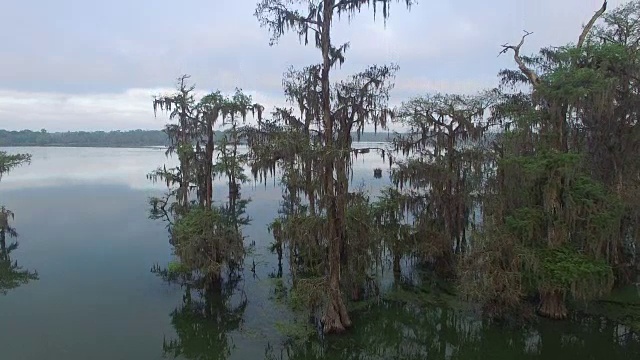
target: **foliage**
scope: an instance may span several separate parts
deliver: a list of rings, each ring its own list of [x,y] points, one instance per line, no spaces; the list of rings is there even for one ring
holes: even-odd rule
[[[4,151],[0,151],[0,181],[3,175],[7,173],[13,169],[23,164],[28,164],[31,160],[31,154],[9,154]]]
[[[410,213],[413,220],[412,229],[414,239],[423,239],[412,245],[418,250],[416,254],[421,260],[433,262],[442,276],[452,276],[454,261],[454,252],[461,255],[469,246],[468,231],[474,224],[473,216],[479,200],[473,194],[478,192],[482,186],[483,166],[487,157],[486,148],[482,146],[482,140],[491,123],[485,122],[484,113],[496,102],[497,91],[488,91],[472,96],[437,94],[414,98],[402,105],[398,115],[403,125],[410,128],[406,135],[397,136],[394,142],[395,151],[405,155],[404,159],[394,159],[391,177],[396,189],[403,192],[403,203],[401,209]]]
[[[613,280],[613,273],[610,265],[606,262],[602,260],[594,260],[586,256],[581,254],[574,249],[567,247],[552,249],[542,249],[538,251],[538,255],[541,268],[539,272],[540,276],[538,287],[543,288],[562,288],[566,289],[578,300],[589,299],[603,294],[610,290]]]
[[[233,220],[218,209],[201,209],[197,208],[191,210],[177,221],[173,229],[173,239],[174,251],[184,265],[207,279],[218,280],[224,265],[232,268],[242,261],[243,255],[242,237],[233,224]]]
[[[327,296],[323,318],[325,332],[343,332],[351,323],[343,298],[342,288],[346,287],[358,294],[359,285],[352,282],[366,270],[368,263],[355,254],[367,253],[367,233],[349,234],[348,221],[349,175],[353,156],[372,149],[358,150],[352,148],[352,131],[358,136],[367,124],[384,128],[393,115],[387,105],[392,78],[399,67],[395,65],[371,66],[363,71],[337,83],[331,83],[331,69],[336,65],[344,63],[349,44],[335,45],[331,36],[332,24],[342,15],[353,16],[365,5],[374,4],[374,15],[378,6],[382,7],[384,20],[388,17],[390,1],[384,0],[337,1],[333,0],[305,1],[262,0],[258,3],[255,14],[261,25],[271,32],[271,46],[288,31],[294,31],[307,46],[310,33],[315,39],[314,45],[320,52],[322,62],[299,70],[291,69],[286,73],[283,83],[287,100],[299,110],[299,117],[290,108],[278,108],[274,113],[274,121],[250,130],[249,143],[252,149],[254,173],[263,176],[273,172],[277,164],[284,170],[285,200],[285,216],[306,216],[310,219],[325,219],[326,225],[319,232],[305,238],[316,243],[302,245],[308,249],[326,247],[326,261],[321,262],[326,279]],[[342,267],[346,267],[349,280],[341,282]],[[293,239],[286,237],[276,241],[281,245]],[[296,252],[298,248],[289,246],[290,251]],[[284,147],[288,144],[297,143],[294,147]],[[406,0],[405,5],[410,6],[413,2]],[[271,148],[271,153],[264,151]]]
[[[539,298],[539,314],[554,318],[565,318],[567,294],[573,299],[586,300],[609,293],[615,282],[622,284],[629,280],[638,257],[632,249],[637,247],[638,211],[637,184],[633,179],[640,171],[637,161],[628,157],[640,143],[637,131],[638,82],[633,80],[638,73],[638,44],[625,41],[633,26],[634,10],[640,10],[637,1],[603,16],[603,22],[592,27],[606,9],[606,2],[584,29],[577,44],[543,49],[537,55],[526,57],[519,55],[527,32],[518,46],[504,45],[504,52],[512,50],[520,71],[502,70],[503,91],[492,111],[491,120],[504,127],[504,133],[492,145],[483,202],[483,224],[470,257],[462,260],[460,285],[464,293],[493,309],[503,305],[508,309],[517,311],[525,298]],[[512,87],[509,94],[506,87],[525,83],[532,87],[529,93]]]
[[[517,69],[502,70],[500,87],[471,95],[429,93],[411,98],[398,109],[389,108],[389,99],[398,65],[373,65],[338,82],[332,81],[332,68],[345,62],[350,43],[336,44],[331,36],[332,25],[341,16],[353,17],[366,5],[380,6],[386,20],[391,1],[306,1],[260,0],[255,15],[270,32],[272,45],[290,30],[319,50],[319,63],[285,71],[283,85],[287,106],[274,109],[267,120],[265,109],[239,90],[228,97],[217,91],[197,100],[183,75],[174,95],[156,97],[153,108],[170,114],[166,131],[170,141],[167,155],[177,154],[180,165],[173,169],[159,168],[149,178],[167,183],[167,197],[151,200],[153,218],[167,218],[178,263],[166,272],[170,277],[191,283],[199,277],[221,285],[223,268],[233,271],[242,262],[244,247],[240,226],[249,223],[242,215],[248,200],[241,199],[241,186],[250,180],[243,170],[248,164],[257,183],[278,177],[283,189],[279,215],[269,226],[279,261],[277,298],[299,313],[306,311],[328,332],[342,332],[351,325],[350,311],[366,307],[378,296],[382,270],[391,262],[395,285],[402,281],[403,264],[427,269],[432,277],[456,281],[458,293],[479,304],[487,315],[503,318],[512,314],[529,315],[534,303],[540,315],[557,319],[569,317],[567,305],[572,300],[589,300],[609,293],[614,285],[628,283],[640,266],[640,160],[640,134],[638,118],[640,64],[637,37],[638,0],[606,14],[606,1],[585,26],[575,44],[540,49],[536,55],[521,55],[528,31],[517,45],[503,45],[502,53],[512,52]],[[389,163],[391,185],[373,197],[352,188],[353,163],[359,155],[376,151]],[[367,126],[385,129],[391,121],[398,121],[407,131],[394,137],[389,147],[354,148]],[[213,178],[226,179],[229,191],[224,203],[213,205]],[[286,290],[281,280],[283,259],[290,268],[291,288]],[[244,122],[249,114],[256,116],[255,125]],[[241,143],[248,144],[248,154],[238,150]],[[215,133],[214,126],[226,127],[222,133]],[[373,176],[382,177],[382,169],[376,168]],[[347,298],[360,304],[344,304]]]

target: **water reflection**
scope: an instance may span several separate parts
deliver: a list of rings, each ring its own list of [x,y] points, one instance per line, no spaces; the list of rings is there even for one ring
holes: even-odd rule
[[[163,352],[165,357],[206,360],[213,359],[227,359],[230,355],[235,346],[229,332],[239,329],[243,322],[243,315],[248,303],[246,294],[234,291],[238,281],[228,281],[223,286],[222,291],[205,291],[201,289],[194,289],[188,286],[185,291],[182,305],[176,308],[171,314],[171,323],[178,337],[171,339],[165,339],[163,345]]]
[[[332,337],[323,341],[308,341],[288,342],[280,346],[267,345],[264,358],[271,360],[282,359],[429,359],[437,360],[509,359],[630,359],[640,355],[640,338],[628,328],[600,318],[576,318],[572,323],[543,321],[535,327],[507,328],[476,319],[461,311],[434,306],[426,307],[391,301],[385,301],[354,313],[354,331],[339,337]]]
[[[17,240],[7,245],[6,237],[13,238],[17,238],[17,232],[10,224],[9,220],[13,218],[13,213],[4,207],[0,207],[0,294],[6,295],[8,291],[16,288],[38,278],[37,272],[32,272],[28,270],[24,270],[15,260],[12,260],[10,254],[18,248],[18,244]]]
[[[525,329],[506,329],[476,320],[466,314],[429,305],[415,306],[389,301],[353,313],[354,329],[343,336],[303,342],[281,342],[275,324],[291,318],[268,299],[272,284],[268,274],[273,269],[273,277],[287,277],[287,258],[279,260],[267,250],[272,239],[265,227],[276,215],[273,206],[281,197],[280,189],[266,186],[244,187],[253,200],[247,212],[255,221],[245,229],[248,243],[258,241],[254,255],[260,280],[254,280],[249,272],[253,264],[248,260],[243,281],[223,290],[221,294],[207,293],[196,284],[180,289],[166,287],[147,270],[154,263],[167,264],[172,258],[164,224],[147,220],[147,196],[161,196],[162,185],[153,191],[139,190],[150,186],[145,177],[150,165],[164,161],[164,151],[113,149],[84,150],[48,148],[46,154],[50,157],[14,171],[0,185],[1,201],[15,211],[26,242],[18,246],[8,234],[0,252],[0,288],[6,291],[32,279],[15,261],[32,264],[48,278],[0,297],[0,334],[3,359],[157,359],[161,357],[191,359],[404,359],[605,359],[640,359],[638,337],[624,327],[596,318],[579,318],[564,322],[544,322]],[[374,167],[383,166],[373,158],[357,162],[359,166],[355,182],[371,178]],[[94,165],[113,160],[115,175],[93,181]],[[49,181],[48,176],[64,178],[65,187],[39,187]],[[367,185],[372,191],[384,185],[385,181],[368,181]],[[227,194],[226,189],[219,186],[214,198],[221,199]],[[77,172],[67,172],[63,162],[73,163]],[[7,272],[18,275],[5,282]],[[65,211],[50,211],[58,208],[64,203]]]

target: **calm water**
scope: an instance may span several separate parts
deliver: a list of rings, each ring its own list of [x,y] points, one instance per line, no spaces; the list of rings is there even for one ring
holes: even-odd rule
[[[640,359],[640,340],[624,327],[596,319],[567,322],[542,322],[534,327],[517,331],[487,325],[462,313],[433,306],[413,306],[388,302],[354,313],[354,329],[346,336],[305,343],[286,343],[275,326],[289,316],[273,299],[274,284],[268,275],[277,271],[277,258],[266,250],[272,240],[265,227],[276,215],[280,192],[274,184],[243,187],[243,196],[253,199],[246,210],[253,221],[243,232],[257,247],[244,263],[257,265],[255,275],[246,267],[244,278],[226,301],[193,297],[191,302],[185,300],[185,289],[164,282],[149,271],[154,264],[166,265],[172,258],[164,223],[148,219],[147,197],[161,194],[164,186],[151,184],[144,175],[161,164],[174,165],[161,149],[5,148],[9,152],[29,152],[33,154],[33,163],[7,174],[0,183],[0,202],[16,213],[14,225],[20,235],[19,246],[9,254],[23,271],[37,271],[38,278],[16,287],[6,285],[5,278],[0,280],[7,294],[0,293],[0,360],[70,359],[247,359],[477,359]],[[358,185],[366,180],[367,188],[374,191],[385,182],[373,179],[373,167],[385,167],[373,153],[357,161],[354,182]],[[218,184],[216,197],[225,196],[224,184]]]

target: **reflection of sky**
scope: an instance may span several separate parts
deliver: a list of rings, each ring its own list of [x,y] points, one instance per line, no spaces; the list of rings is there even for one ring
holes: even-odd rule
[[[34,156],[32,165],[20,168],[3,178],[0,184],[1,201],[16,213],[14,224],[21,236],[20,246],[11,256],[27,269],[39,271],[40,279],[11,291],[8,296],[0,296],[0,339],[13,339],[2,343],[2,359],[161,359],[163,340],[177,338],[169,314],[182,303],[183,289],[166,285],[148,270],[155,264],[166,265],[172,257],[164,222],[148,220],[148,196],[161,194],[163,184],[153,185],[144,177],[147,172],[166,162],[171,166],[176,160],[165,158],[163,149],[11,148],[10,153],[30,151]],[[347,338],[348,346],[338,345],[333,350],[356,355],[383,354],[396,358],[399,351],[425,355],[433,346],[446,345],[443,358],[465,358],[468,349],[481,358],[522,358],[518,348],[503,345],[523,338],[496,327],[484,328],[482,322],[454,316],[433,308],[416,312],[398,310],[375,312],[379,317],[365,314],[366,320],[355,318],[359,340]],[[235,347],[230,359],[263,359],[266,344],[280,344],[283,340],[274,326],[287,320],[288,313],[273,300],[273,283],[268,274],[276,269],[276,255],[267,250],[273,238],[266,228],[275,216],[281,195],[279,187],[270,179],[266,185],[245,186],[241,195],[253,198],[246,209],[252,219],[251,224],[242,230],[248,242],[255,242],[255,248],[245,259],[244,282],[240,285],[250,301],[244,315],[242,328],[219,336],[231,336]],[[587,358],[623,358],[626,348],[613,346],[611,333],[566,322],[561,329],[554,321],[526,335],[523,352],[534,358],[549,358],[546,354],[537,357],[537,352],[547,349],[557,358],[571,358],[576,349],[594,355]],[[373,167],[387,168],[374,152],[354,161],[354,188],[365,180],[370,191],[389,182],[382,179],[373,179]],[[577,334],[588,334],[594,345],[560,348],[554,340],[573,341],[562,332],[578,330]],[[227,190],[221,182],[215,188],[214,199],[224,199]],[[426,333],[440,328],[446,329],[434,344]],[[615,338],[622,342],[626,337],[620,328],[616,328]],[[193,346],[190,352],[207,351],[201,358],[211,355],[210,350]],[[405,334],[405,338],[389,336],[389,328]],[[248,269],[256,263],[256,278]],[[551,346],[543,345],[543,339],[551,339]],[[438,358],[439,352],[428,358]]]
[[[158,359],[163,339],[176,338],[168,314],[181,303],[182,290],[166,286],[148,270],[156,263],[165,265],[172,257],[164,222],[148,220],[148,196],[161,194],[165,184],[152,184],[145,175],[159,165],[176,166],[176,158],[166,158],[163,149],[73,148],[34,147],[30,148],[4,148],[10,153],[30,152],[33,156],[32,164],[14,170],[0,181],[1,201],[16,213],[14,224],[21,236],[20,247],[14,255],[21,265],[40,273],[40,280],[19,288],[0,300],[0,338],[16,337],[15,341],[2,349],[6,359],[31,358],[108,359],[125,358]],[[282,195],[276,179],[269,179],[266,184],[252,184],[243,187],[241,196],[252,199],[247,208],[247,214],[253,221],[243,230],[248,242],[255,242],[255,248],[246,260],[246,264],[257,264],[255,279],[246,267],[244,287],[250,298],[249,306],[245,312],[245,326],[273,343],[281,340],[272,327],[286,315],[270,301],[272,285],[267,275],[276,268],[276,255],[267,250],[273,239],[266,227],[276,216]],[[386,182],[382,179],[373,179],[373,167],[386,167],[375,152],[358,157],[354,162],[353,189],[366,180],[369,190]],[[233,358],[261,358],[265,344],[251,337],[234,332],[234,342],[239,345]],[[219,200],[228,196],[224,180],[218,180],[214,189],[214,199]],[[34,335],[41,342],[33,347]]]
[[[160,148],[75,148],[53,147],[9,147],[0,149],[9,153],[22,153],[27,152],[32,154],[32,164],[20,167],[3,177],[0,183],[0,189],[7,190],[49,186],[77,184],[98,184],[123,185],[135,189],[156,189],[160,190],[165,187],[163,183],[154,184],[145,177],[148,173],[158,167],[165,165],[169,168],[177,165],[177,157],[165,157],[165,150]],[[353,183],[356,188],[365,180],[373,179],[373,169],[377,167],[385,169],[385,164],[377,153],[372,152],[367,154],[360,155],[354,161],[354,174]],[[356,147],[367,146],[382,146],[377,143],[359,143]],[[218,184],[223,185],[224,181],[220,180]]]
[[[28,152],[32,154],[32,161],[30,165],[19,167],[3,178],[0,186],[4,189],[13,189],[81,183],[124,185],[137,189],[146,188],[163,188],[162,184],[153,184],[146,178],[146,174],[165,163],[168,167],[176,165],[176,160],[172,158],[166,158],[162,149],[87,148],[27,147],[29,148],[4,148],[8,153]]]

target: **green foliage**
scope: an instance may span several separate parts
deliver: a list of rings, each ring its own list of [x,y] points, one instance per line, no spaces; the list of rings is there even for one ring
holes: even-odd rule
[[[607,73],[602,71],[602,67],[606,68],[609,64],[611,60],[615,61],[620,59],[624,55],[619,46],[614,45],[595,48],[593,53],[584,56],[584,50],[577,51],[570,48],[566,50],[567,54],[555,54],[559,57],[564,57],[583,62],[589,61],[592,62],[596,61],[600,64],[595,67],[579,67],[568,65],[560,66],[547,76],[543,84],[539,89],[539,96],[549,98],[560,99],[569,103],[575,103],[586,100],[588,96],[598,93],[611,87],[615,82],[617,78],[611,76]]]
[[[614,282],[622,284],[633,277],[633,263],[638,264],[637,252],[640,199],[637,195],[637,178],[640,166],[635,155],[640,147],[637,109],[639,64],[637,35],[640,2],[635,1],[606,14],[595,28],[586,27],[576,45],[544,48],[535,56],[521,56],[520,48],[529,32],[517,46],[504,45],[505,51],[512,50],[519,69],[502,71],[504,92],[492,110],[491,118],[506,131],[493,142],[487,181],[482,202],[484,222],[473,244],[474,250],[461,264],[461,290],[487,306],[511,308],[519,304],[529,295],[541,295],[541,303],[546,302],[546,310],[563,317],[564,299],[558,305],[546,296],[567,295],[583,301],[608,293]],[[507,85],[528,84],[531,90],[512,88],[506,93]],[[599,10],[592,19],[591,24],[601,15]]]
[[[178,275],[188,273],[190,272],[190,270],[186,265],[179,261],[173,261],[168,264],[168,265],[167,269],[168,273],[174,275]]]
[[[280,279],[275,296],[296,312],[315,311],[325,304],[325,331],[341,331],[351,323],[342,298],[360,299],[378,290],[378,270],[391,258],[397,283],[402,272],[400,259],[417,259],[448,279],[457,278],[460,292],[480,304],[489,313],[524,309],[525,299],[536,298],[563,317],[565,295],[582,300],[605,294],[637,258],[637,239],[640,208],[638,185],[640,140],[638,124],[638,43],[630,42],[633,21],[639,6],[612,13],[590,36],[591,25],[586,27],[577,44],[543,49],[531,57],[519,54],[528,32],[518,45],[504,45],[505,52],[512,49],[518,69],[501,71],[504,86],[474,95],[434,94],[411,98],[398,110],[388,109],[389,93],[398,66],[372,66],[340,82],[331,83],[331,68],[344,62],[349,44],[335,45],[330,37],[333,23],[342,14],[352,17],[365,4],[381,5],[386,20],[390,1],[298,1],[262,0],[254,14],[271,33],[273,43],[291,29],[307,44],[310,33],[322,55],[322,63],[286,71],[283,86],[289,107],[276,108],[271,119],[262,119],[263,109],[239,90],[230,97],[216,91],[196,101],[183,77],[175,95],[155,98],[154,109],[166,110],[177,123],[168,125],[169,153],[177,152],[181,165],[174,169],[158,169],[150,178],[165,180],[180,205],[180,215],[171,229],[175,251],[181,265],[167,271],[175,276],[195,275],[220,280],[222,269],[241,263],[244,250],[238,214],[243,213],[246,200],[240,200],[240,185],[248,180],[242,169],[250,163],[255,181],[281,175],[283,190],[280,215],[270,226],[281,267],[283,255],[287,253],[292,285],[288,290]],[[351,188],[352,164],[357,155],[379,150],[389,160],[394,188],[384,189],[376,201]],[[396,118],[408,129],[392,141],[393,150],[377,148],[353,149],[366,124],[383,127]],[[227,206],[212,207],[211,178],[226,176],[229,190]],[[258,113],[258,125],[240,127],[248,115]],[[164,211],[167,201],[153,200],[154,209]],[[227,126],[223,134],[214,136],[213,125]],[[248,155],[237,150],[243,140],[250,146]],[[198,199],[189,201],[190,190],[196,190]],[[530,89],[507,87],[528,84]],[[588,23],[593,24],[605,7]],[[213,164],[214,147],[219,153]]]
[[[325,250],[326,244],[320,236],[323,230],[326,226],[326,218],[321,216],[309,214],[305,212],[300,213],[288,214],[280,219],[276,219],[271,225],[271,231],[276,241],[287,245],[290,250],[290,263],[292,274],[295,278],[298,274],[303,277],[314,276],[319,276],[322,272],[325,260],[323,254]]]
[[[512,234],[526,244],[533,245],[539,243],[543,237],[543,227],[546,217],[545,210],[539,207],[535,208],[522,207],[517,209],[510,215],[505,218],[506,229]]]
[[[308,277],[306,278],[298,278],[295,284],[291,289],[289,293],[288,304],[294,311],[299,311],[303,312],[308,309],[312,309],[320,305],[326,296],[324,289],[324,283],[325,279],[322,277]]]
[[[176,152],[179,158],[191,158],[194,156],[195,152],[193,147],[192,144],[188,143],[180,143],[177,147]]]
[[[507,168],[507,167],[521,173],[518,175],[521,180],[527,181],[527,184],[531,185],[542,182],[547,182],[551,176],[558,175],[568,177],[572,177],[580,165],[583,158],[582,154],[576,153],[562,153],[541,149],[533,155],[520,156],[516,155],[501,159],[498,165]]]
[[[380,241],[378,231],[374,221],[373,209],[368,197],[361,192],[350,193],[346,215],[346,238],[350,240],[346,245],[348,254],[347,259],[347,270],[344,283],[353,288],[366,287],[369,283],[375,279],[374,270],[381,266],[382,243]]]
[[[23,164],[28,164],[31,160],[31,154],[9,154],[4,151],[0,151],[0,181],[3,175],[7,173],[13,169]]]
[[[206,278],[216,281],[220,279],[222,270],[225,266],[232,269],[242,262],[244,252],[243,239],[239,231],[234,225],[233,220],[217,208],[207,209],[195,208],[177,220],[173,229],[174,246],[176,254],[184,266]]]
[[[611,288],[613,284],[613,274],[611,266],[605,260],[595,260],[578,252],[575,248],[565,247],[551,249],[547,248],[539,250],[538,253],[541,268],[539,273],[538,288],[557,289],[562,289],[571,293],[573,297],[580,300],[592,298],[607,293]]]
[[[599,248],[602,244],[614,241],[619,234],[621,225],[625,216],[625,208],[623,203],[620,198],[609,190],[601,183],[595,181],[591,178],[586,176],[581,176],[572,183],[569,192],[572,205],[575,210],[576,233],[575,240],[582,240],[586,249],[596,257],[600,252]]]

